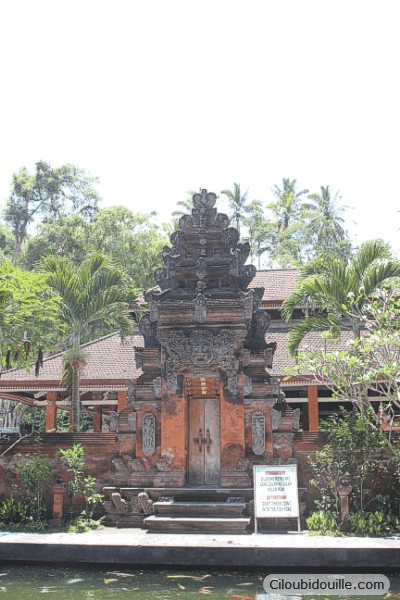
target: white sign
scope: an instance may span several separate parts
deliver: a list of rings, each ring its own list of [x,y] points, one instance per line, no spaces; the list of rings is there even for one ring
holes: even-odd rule
[[[299,518],[299,507],[297,477],[297,465],[260,465],[254,467],[254,505],[256,518]]]

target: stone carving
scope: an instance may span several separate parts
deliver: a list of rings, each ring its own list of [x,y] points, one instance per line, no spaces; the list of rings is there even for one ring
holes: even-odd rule
[[[244,472],[245,471],[246,471],[250,463],[250,459],[240,459],[237,463],[235,467],[235,470]]]
[[[237,244],[239,239],[239,234],[236,228],[232,227],[230,227],[223,230],[222,240],[225,245],[226,249],[226,251],[228,251],[232,248],[236,247]]]
[[[126,380],[127,390],[127,405],[131,405],[134,401],[135,397],[135,390],[136,386],[133,382],[131,378]]]
[[[139,512],[139,513],[148,514],[153,514],[154,512],[153,502],[149,497],[147,493],[143,492],[142,492],[138,494],[137,499],[137,505]]]
[[[246,510],[249,515],[254,515],[254,498],[247,503]]]
[[[130,508],[129,504],[122,498],[120,493],[112,493],[112,501],[105,501],[102,503],[108,514],[127,514]]]
[[[136,431],[136,412],[133,412],[129,414],[128,415],[127,419],[128,423],[128,430],[131,431]]]
[[[265,449],[265,415],[260,411],[258,411],[253,414],[252,419],[252,450],[256,455],[260,455],[264,453]]]
[[[169,273],[167,269],[168,268],[163,267],[155,270],[154,275],[155,278],[161,290],[163,291],[171,287],[171,280],[169,277]]]
[[[201,281],[206,275],[206,263],[204,257],[200,257],[196,264],[196,275]]]
[[[282,412],[278,410],[272,409],[272,429],[275,430],[279,429],[280,428]]]
[[[246,338],[245,343],[245,347],[254,350],[264,350],[268,348],[268,345],[265,340],[265,335],[268,328],[270,324],[270,317],[268,313],[264,310],[260,310],[254,311],[251,323],[250,330]]]
[[[170,503],[174,503],[175,499],[174,497],[164,496],[160,496],[157,501],[157,502]]]
[[[244,366],[248,366],[250,364],[251,356],[250,350],[246,349],[244,349],[242,354],[243,358],[243,364]]]
[[[153,300],[149,300],[148,303],[149,311],[149,315],[151,323],[153,323],[157,321],[159,317],[159,311],[157,302]]]
[[[226,501],[226,503],[245,503],[245,498],[243,497],[228,497]]]
[[[145,313],[142,317],[139,322],[139,329],[144,338],[145,344],[145,348],[153,347],[158,346],[157,331],[157,323],[152,321],[150,317],[150,313]]]
[[[170,471],[170,466],[169,462],[165,459],[157,459],[155,462],[158,470],[162,472],[166,472]]]
[[[142,450],[144,455],[148,456],[152,455],[155,451],[155,417],[150,413],[146,413],[143,418],[142,429]]]
[[[298,430],[299,428],[300,413],[300,409],[298,408],[293,411],[292,420],[292,428]]]
[[[276,350],[277,345],[276,342],[271,343],[267,344],[267,348],[264,351],[265,360],[266,364],[266,368],[272,368],[273,361],[273,357]]]
[[[198,322],[202,323],[205,319],[207,314],[207,302],[203,294],[199,293],[196,298],[195,301],[195,318]]]
[[[169,393],[174,393],[177,388],[177,372],[184,367],[190,367],[197,372],[201,373],[205,367],[221,367],[227,372],[228,378],[227,386],[230,391],[235,392],[237,385],[237,371],[239,362],[234,352],[234,348],[237,337],[231,330],[221,330],[217,335],[207,330],[198,329],[193,331],[189,337],[179,330],[174,330],[168,337],[166,345],[167,349],[167,357],[166,364],[168,387]]]
[[[161,388],[162,386],[161,381],[161,377],[157,377],[153,380],[153,384],[154,394],[156,398],[160,398],[161,396]]]
[[[248,375],[244,374],[243,379],[243,384],[244,396],[248,396],[251,394],[252,390],[252,380]]]
[[[114,432],[117,431],[118,427],[118,415],[116,412],[112,411],[110,411],[109,414],[109,428],[110,432]]]
[[[252,319],[253,309],[253,290],[249,290],[249,292],[243,295],[242,300],[242,304],[244,312],[244,317],[247,321],[248,320]]]
[[[240,288],[240,289],[245,290],[254,277],[256,273],[256,267],[253,265],[246,265],[240,269],[240,273],[238,279],[238,284]]]
[[[128,472],[128,468],[122,458],[114,458],[113,460],[112,458],[112,463],[114,470],[114,472],[118,474],[122,473],[126,473]]]
[[[111,497],[112,501],[104,501],[103,505],[108,514],[117,515],[139,514],[148,515],[154,513],[153,501],[149,497],[147,493],[143,492],[139,493],[137,497],[132,498],[129,502],[122,498],[120,493],[114,492]]]
[[[130,471],[133,472],[142,472],[146,470],[145,467],[140,459],[129,459],[128,462],[128,466]]]

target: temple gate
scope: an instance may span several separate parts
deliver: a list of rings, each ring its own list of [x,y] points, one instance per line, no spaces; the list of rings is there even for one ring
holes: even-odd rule
[[[157,515],[146,518],[146,525],[157,531],[189,531],[196,529],[218,531],[216,520],[221,510],[232,526],[224,531],[244,531],[250,521],[243,515],[252,499],[252,466],[292,460],[293,425],[298,427],[299,412],[287,408],[277,380],[269,374],[276,345],[265,340],[270,320],[268,312],[259,308],[264,288],[248,288],[257,270],[253,265],[245,265],[251,249],[248,242],[240,243],[237,229],[230,227],[228,217],[215,209],[216,195],[203,190],[201,194],[194,194],[192,214],[181,217],[178,230],[171,235],[172,247],[164,247],[162,252],[165,267],[156,270],[155,276],[158,286],[145,294],[149,309],[140,320],[139,328],[144,340],[144,348],[136,348],[137,365],[143,373],[129,388],[127,406],[118,413],[117,441],[120,455],[114,459],[114,487],[106,489],[108,497],[106,522],[129,527],[154,511]],[[217,499],[236,506],[222,510]],[[215,518],[211,526],[206,517]]]

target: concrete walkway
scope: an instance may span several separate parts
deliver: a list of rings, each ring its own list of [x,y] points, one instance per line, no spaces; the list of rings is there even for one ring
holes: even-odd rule
[[[352,568],[400,568],[400,538],[371,538],[310,536],[306,533],[241,535],[173,534],[157,534],[138,529],[118,529],[108,528],[80,534],[56,533],[48,534],[0,533],[0,561],[22,561],[26,563],[35,561],[59,563],[90,563],[197,566],[289,567]]]

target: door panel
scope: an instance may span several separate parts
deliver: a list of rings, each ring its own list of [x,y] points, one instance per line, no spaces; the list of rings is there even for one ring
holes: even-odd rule
[[[189,484],[194,485],[220,485],[220,442],[219,419],[219,399],[195,399],[191,398],[189,402],[189,455],[188,476]]]

